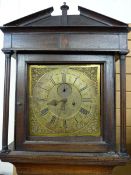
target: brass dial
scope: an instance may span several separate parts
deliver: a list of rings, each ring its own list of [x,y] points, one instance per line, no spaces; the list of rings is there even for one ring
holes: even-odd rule
[[[64,120],[65,119],[73,117],[75,114],[79,109],[81,105],[81,95],[79,91],[74,85],[68,83],[64,83],[62,82],[58,84],[57,84],[50,89],[48,95],[48,102],[47,104],[49,109],[55,116]],[[76,97],[78,98],[75,98]]]
[[[54,65],[43,66],[32,65],[30,68],[30,72],[29,76],[30,82],[30,104],[29,108],[30,128],[30,135],[53,136],[71,136],[94,135],[100,135],[100,105],[99,107],[100,101],[100,92],[99,88],[100,84],[100,65],[85,65],[81,66],[65,65],[60,65],[52,66]],[[38,75],[34,74],[33,76],[34,69]]]

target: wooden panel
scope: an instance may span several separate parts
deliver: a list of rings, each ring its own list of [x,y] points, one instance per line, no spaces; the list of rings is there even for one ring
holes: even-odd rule
[[[129,38],[128,41],[128,48],[131,49],[131,40]]]
[[[102,49],[120,49],[119,42],[119,38],[121,43],[120,43],[122,48],[125,49],[126,45],[124,42],[127,40],[121,38],[125,37],[124,38],[127,36],[123,35],[119,36],[119,35],[115,34],[117,35],[106,34],[108,35],[102,34],[87,34],[70,34],[66,33],[62,34],[62,33],[57,34],[49,33],[38,33],[36,34],[13,34],[12,37],[12,48],[20,49],[36,49],[41,50],[39,49],[51,50],[49,49],[55,50],[59,48],[77,49],[77,48],[86,50],[93,49],[101,50]],[[100,43],[101,40],[101,45]]]
[[[26,66],[25,62],[33,63],[37,60],[37,64],[41,63],[41,62],[45,61],[45,64],[50,62],[51,63],[55,63],[52,61],[56,60],[59,64],[60,61],[63,61],[65,63],[69,63],[68,60],[72,61],[74,63],[80,61],[84,62],[85,59],[85,64],[89,59],[93,62],[97,62],[100,60],[106,63],[106,68],[105,70],[107,79],[104,81],[106,82],[105,91],[110,93],[106,93],[106,101],[105,101],[107,108],[111,108],[110,109],[108,113],[106,112],[107,119],[105,123],[105,127],[107,132],[107,138],[104,134],[108,141],[107,143],[113,143],[114,141],[114,133],[115,129],[114,120],[114,102],[113,98],[114,98],[113,88],[114,86],[112,76],[113,78],[113,57],[109,56],[91,55],[63,55],[55,54],[49,56],[48,54],[19,54],[18,57],[18,67],[19,73],[17,79],[17,89],[18,87],[16,99],[21,105],[17,105],[16,107],[16,111],[17,111],[16,115],[18,115],[16,122],[17,122],[16,133],[16,148],[20,150],[24,148],[25,150],[29,150],[50,151],[59,151],[78,152],[76,151],[82,152],[86,152],[88,149],[88,152],[92,152],[94,150],[97,152],[105,152],[110,149],[111,150],[106,143],[101,142],[100,138],[97,145],[96,142],[97,137],[92,140],[96,139],[94,145],[93,142],[89,144],[89,139],[86,137],[83,144],[81,144],[81,138],[78,138],[77,144],[75,139],[74,138],[74,142],[65,142],[65,139],[55,137],[56,142],[54,141],[53,143],[52,138],[48,137],[46,141],[42,142],[39,142],[39,144],[35,144],[35,141],[25,142],[25,129],[23,128],[26,128],[25,123],[27,115],[25,114],[24,109],[25,106],[23,105],[26,99],[26,94],[24,89],[19,87],[21,87],[25,86],[26,83],[25,78]],[[110,92],[109,89],[113,89]],[[87,138],[87,143],[86,141]],[[22,82],[22,86],[21,85]]]
[[[113,169],[113,174],[111,175],[125,175],[125,171],[126,171],[126,175],[130,175],[131,169],[131,164],[129,164],[125,166],[119,166]],[[15,166],[14,168],[13,175],[18,175],[16,173]]]
[[[126,77],[126,91],[131,91],[131,74],[127,74]]]
[[[127,92],[126,95],[126,104],[127,102],[126,106],[127,108],[131,108],[131,92]],[[118,90],[116,93],[116,108],[120,108],[120,92]]]
[[[127,108],[131,108],[131,92],[127,92],[126,95],[126,104],[127,102],[126,106]]]
[[[80,165],[82,166],[68,165],[54,165],[36,164],[29,164],[31,163],[21,164],[15,163],[16,168],[18,173],[18,175],[51,175],[111,175],[112,173],[113,166],[86,166]]]
[[[5,33],[4,36],[4,47],[7,48],[11,48],[11,34],[9,33]]]
[[[131,40],[128,40],[128,46],[129,52],[127,56],[131,56]]]
[[[120,109],[120,92],[118,90],[116,93],[116,108]]]
[[[131,153],[131,127],[126,127],[127,139],[126,137],[127,141],[127,150],[130,155]],[[116,127],[116,132],[117,136],[116,134],[117,141],[117,145],[119,143],[120,133],[120,127]]]
[[[129,150],[129,144],[130,146],[130,155],[131,153],[131,133],[130,135],[131,131],[131,127],[126,127],[127,137],[127,145]],[[119,136],[120,131],[120,127],[116,127],[117,131],[117,138],[119,138],[120,134]]]
[[[128,34],[128,39],[131,40],[131,30]]]
[[[131,55],[130,57],[126,57],[126,73],[131,73]]]
[[[59,35],[57,34],[49,34],[45,35],[35,34],[37,35],[33,34],[13,34],[12,37],[12,48],[17,48],[21,49],[19,48],[26,49],[45,49],[45,50],[49,48],[52,49],[58,48],[59,42]]]
[[[129,57],[126,57],[126,73],[131,73],[131,56],[127,56]],[[116,73],[120,73],[119,63],[119,59],[116,63]]]
[[[127,34],[122,34],[118,37],[120,38],[119,43],[120,41],[120,48],[123,49],[127,49],[128,45],[127,47]]]
[[[120,91],[120,74],[116,74],[116,91]]]
[[[100,49],[107,49],[105,48],[112,49],[117,49],[118,47],[118,36],[116,35],[112,36],[114,35],[100,35],[96,34],[98,35],[92,34],[94,35],[89,34],[83,35],[73,34],[68,36],[69,38],[69,48],[81,48],[86,49],[84,48],[93,49],[91,48],[99,50]],[[101,45],[100,43],[101,40]],[[121,45],[123,45],[122,43]],[[111,43],[113,44],[110,44]],[[125,44],[124,45],[125,47]]]
[[[126,112],[126,123],[127,121],[126,125],[128,126],[131,126],[131,109],[127,109]],[[116,125],[119,126],[120,126],[120,109],[116,109]]]
[[[127,48],[129,49],[129,54],[128,52],[127,57],[131,57],[131,48]]]
[[[119,64],[120,66],[120,62],[119,59],[116,63],[116,73],[120,73],[120,69]]]
[[[126,77],[126,91],[131,91],[131,74],[127,74]],[[119,91],[120,89],[120,74],[116,74],[116,90]]]
[[[131,127],[126,127],[126,137],[127,135],[126,140],[127,146],[126,144],[127,150],[127,151],[130,155],[131,153]],[[118,127],[120,126],[116,127],[116,146],[117,150],[119,150],[120,136],[120,127]]]

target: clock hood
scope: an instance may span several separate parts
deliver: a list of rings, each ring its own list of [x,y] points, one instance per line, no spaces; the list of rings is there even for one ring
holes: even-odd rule
[[[61,6],[62,14],[62,15],[57,16],[53,16],[50,14],[54,11],[53,7],[48,8],[35,13],[29,15],[18,19],[8,23],[3,26],[6,27],[36,27],[55,26],[80,26],[106,27],[127,27],[128,25],[115,19],[111,18],[93,11],[82,7],[80,6],[78,6],[78,11],[79,9],[80,13],[79,15],[68,15],[67,12],[69,8],[66,4],[65,2],[64,5]]]

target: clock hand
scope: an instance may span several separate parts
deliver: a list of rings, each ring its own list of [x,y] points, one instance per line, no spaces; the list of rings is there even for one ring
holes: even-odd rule
[[[66,103],[67,102],[67,98],[63,98],[61,101],[61,102]]]
[[[53,100],[47,103],[47,105],[58,106],[56,105],[60,102],[54,99]]]
[[[59,102],[60,103],[61,102],[66,103],[67,101],[67,99],[63,98],[65,99],[59,100],[59,101],[54,99],[51,101],[46,104],[48,105],[57,106]]]
[[[65,106],[64,103],[62,103],[60,109],[61,110],[65,110]]]
[[[61,103],[61,108],[60,109],[65,111],[65,105],[67,101],[67,98],[65,98],[61,100],[62,104]]]

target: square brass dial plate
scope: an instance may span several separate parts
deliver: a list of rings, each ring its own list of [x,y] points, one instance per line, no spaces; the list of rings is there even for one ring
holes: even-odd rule
[[[69,136],[100,136],[100,64],[86,64],[82,65],[28,65],[28,97],[29,105],[28,109],[29,127],[29,136],[46,136],[50,137]]]

